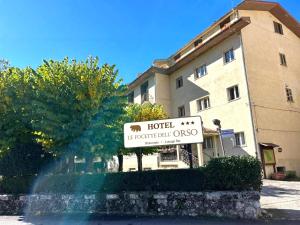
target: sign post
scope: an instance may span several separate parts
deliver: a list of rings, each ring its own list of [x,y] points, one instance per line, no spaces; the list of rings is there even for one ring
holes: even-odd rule
[[[203,143],[203,135],[201,117],[199,116],[194,116],[192,117],[187,117],[171,119],[151,121],[139,122],[128,123],[124,124],[124,142],[125,148],[150,147],[154,146],[175,145],[179,145],[197,143]]]

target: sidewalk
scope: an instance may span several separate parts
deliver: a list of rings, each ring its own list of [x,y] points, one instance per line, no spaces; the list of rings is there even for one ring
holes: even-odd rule
[[[271,213],[274,219],[285,219],[296,220],[300,221],[300,182],[275,181],[273,180],[263,180],[263,186],[261,196],[261,207]]]

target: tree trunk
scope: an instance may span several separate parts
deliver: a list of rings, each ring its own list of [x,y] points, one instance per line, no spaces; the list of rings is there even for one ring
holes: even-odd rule
[[[138,149],[136,152],[137,160],[138,167],[138,171],[141,172],[142,170],[142,155],[143,157],[142,153],[142,149]]]
[[[120,153],[117,155],[118,159],[118,165],[119,163],[118,168],[118,172],[123,172],[123,154]]]
[[[189,161],[189,165],[191,170],[193,167],[193,158],[191,157],[193,157],[192,153],[192,149],[191,144],[188,144],[186,148],[187,148],[188,155]]]
[[[94,159],[93,155],[89,154],[85,156],[86,165],[85,166],[85,172],[88,173],[93,173],[93,157]]]
[[[74,161],[74,155],[72,154],[71,153],[68,157],[68,167],[67,172],[71,174],[74,173],[75,166]]]

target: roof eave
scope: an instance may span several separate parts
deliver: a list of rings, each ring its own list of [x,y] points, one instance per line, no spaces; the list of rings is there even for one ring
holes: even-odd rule
[[[152,75],[155,73],[164,73],[165,69],[156,67],[154,66],[152,66],[149,68],[134,80],[130,83],[128,85],[128,89],[131,90],[132,90],[137,86],[142,83]]]
[[[230,36],[239,31],[246,26],[251,23],[250,18],[248,17],[242,17],[221,32],[203,44],[196,47],[196,49],[189,54],[183,57],[175,64],[166,70],[166,74],[170,74],[187,64],[193,60],[200,55],[207,51],[221,42]]]
[[[246,0],[238,5],[236,8],[238,10],[249,10],[264,11],[268,11],[272,14],[279,20],[287,27],[299,37],[300,37],[300,25],[298,21],[282,7],[279,3],[275,2],[256,1],[250,0]]]

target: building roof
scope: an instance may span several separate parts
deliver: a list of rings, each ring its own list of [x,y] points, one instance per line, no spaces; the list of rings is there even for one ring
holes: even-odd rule
[[[300,23],[290,14],[279,4],[280,3],[274,2],[259,1],[253,0],[245,0],[236,7],[236,9],[241,10],[249,10],[264,11],[268,11],[272,14],[300,38]]]
[[[165,70],[162,68],[157,67],[153,66],[152,66],[146,70],[146,71],[141,74],[135,79],[130,83],[128,84],[128,88],[131,89],[138,85],[140,85],[145,79],[149,78],[152,74],[157,73],[164,73]]]
[[[219,135],[218,131],[208,128],[204,127],[203,130],[204,135],[209,136]]]
[[[170,74],[188,63],[194,59],[219,43],[230,36],[239,31],[246,26],[251,23],[250,18],[248,17],[242,17],[227,27],[204,43],[200,45],[195,47],[191,52],[183,56],[175,62],[173,59],[174,56],[179,54],[190,46],[194,44],[195,41],[206,34],[229,16],[236,10],[247,10],[268,11],[271,13],[287,27],[292,31],[300,38],[300,26],[299,22],[288,13],[279,3],[253,0],[245,0],[235,8],[226,14],[213,24],[207,29],[203,32],[198,35],[189,42],[183,47],[174,54],[169,57],[170,58],[159,60],[155,60],[156,64],[160,62],[164,62],[166,66],[162,67],[158,67],[153,65],[128,85],[130,90],[139,85],[146,79],[156,72],[164,74]]]

